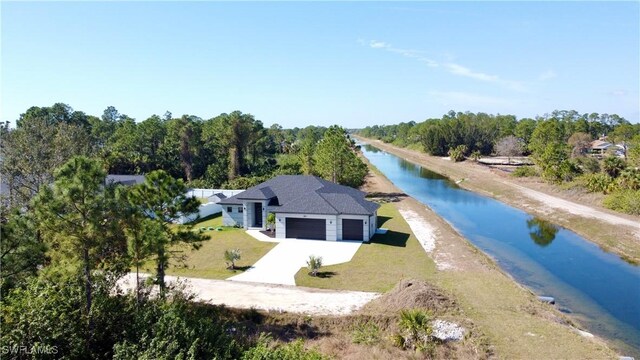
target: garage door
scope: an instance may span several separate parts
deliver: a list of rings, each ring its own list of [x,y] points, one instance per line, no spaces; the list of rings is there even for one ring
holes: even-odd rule
[[[326,240],[326,220],[324,219],[289,218],[286,218],[286,237],[289,238],[313,239],[322,240]]]
[[[363,220],[351,219],[343,219],[342,224],[343,240],[363,240]]]

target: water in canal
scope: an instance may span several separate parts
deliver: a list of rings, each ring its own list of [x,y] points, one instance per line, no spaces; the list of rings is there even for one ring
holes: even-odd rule
[[[401,190],[428,206],[447,221],[476,246],[489,255],[507,272],[537,294],[554,297],[558,308],[574,317],[591,332],[611,340],[622,354],[640,358],[640,267],[629,264],[612,254],[603,251],[597,246],[585,240],[575,233],[542,220],[490,198],[462,189],[447,178],[369,145],[364,145],[361,152]]]

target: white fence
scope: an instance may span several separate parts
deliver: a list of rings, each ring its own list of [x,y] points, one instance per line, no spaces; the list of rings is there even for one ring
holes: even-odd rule
[[[227,197],[233,196],[245,190],[216,189],[189,189],[186,194],[188,196],[194,196],[200,198],[207,198],[217,193],[221,193]]]
[[[184,216],[180,218],[175,222],[182,224],[195,220],[198,216],[202,218],[218,213],[222,211],[222,206],[217,203],[218,199],[214,202],[210,202],[203,204],[199,206],[199,213],[189,216]],[[193,196],[200,198],[208,198],[215,194],[221,193],[227,198],[235,195],[245,190],[210,189],[190,189],[186,194],[188,197]]]

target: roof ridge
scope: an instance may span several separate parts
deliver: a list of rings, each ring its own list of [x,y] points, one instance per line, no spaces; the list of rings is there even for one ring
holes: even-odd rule
[[[319,196],[332,208],[339,214],[342,214],[342,212],[340,211],[329,202],[322,194],[318,192],[318,190],[313,191]]]

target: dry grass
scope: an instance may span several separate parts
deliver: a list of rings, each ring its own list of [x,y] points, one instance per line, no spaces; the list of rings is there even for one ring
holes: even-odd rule
[[[363,244],[350,262],[331,266],[322,267],[318,277],[310,277],[306,268],[301,269],[295,276],[296,285],[319,288],[382,292],[388,291],[402,279],[413,278],[423,280],[435,272],[435,264],[424,251],[411,231],[409,227],[397,210],[392,204],[383,204],[378,212],[379,227],[389,228],[388,234],[374,236],[369,244]]]
[[[183,246],[175,246],[172,250],[177,251],[185,258],[184,262],[174,260],[167,271],[168,275],[214,279],[224,279],[241,273],[272,249],[277,243],[261,242],[246,234],[244,230],[231,227],[222,227],[222,231],[204,231],[209,239],[203,242],[200,250],[192,250]],[[241,258],[236,264],[237,270],[228,270],[224,258],[224,250],[238,248],[241,252]],[[211,227],[215,229],[222,226],[222,216],[215,215],[199,222],[194,229],[207,228]],[[143,267],[142,271],[153,273],[153,263],[148,263]]]

